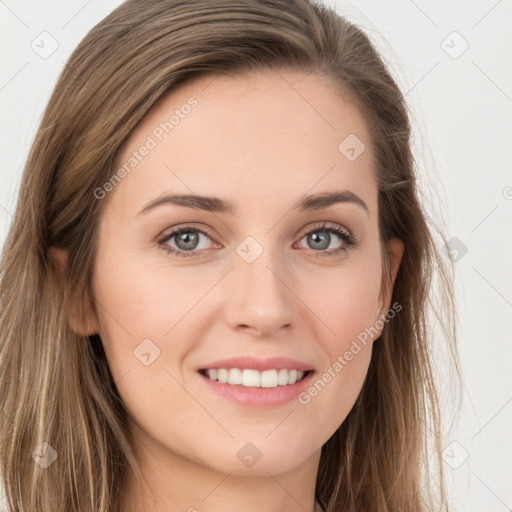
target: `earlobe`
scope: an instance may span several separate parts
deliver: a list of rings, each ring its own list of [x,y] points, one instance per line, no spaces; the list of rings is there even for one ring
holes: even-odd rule
[[[98,333],[98,323],[95,308],[90,296],[84,297],[82,312],[78,311],[76,307],[74,307],[68,302],[64,304],[69,323],[72,329],[79,334],[85,336],[89,336]],[[57,271],[57,275],[53,276],[58,281],[57,286],[64,290],[65,271],[68,264],[68,251],[57,247],[52,246],[49,250],[48,256],[53,265],[53,269]],[[71,303],[76,304],[74,300]]]
[[[54,246],[50,246],[48,253],[48,261],[51,274],[53,280],[57,288],[60,288],[62,292],[64,288],[65,277],[65,273],[68,262],[68,252],[65,250]]]
[[[385,314],[390,307],[391,299],[395,282],[402,259],[404,252],[404,244],[402,240],[395,238],[388,241],[387,247],[390,263],[390,282],[387,291],[381,314]]]
[[[404,244],[402,240],[394,238],[390,240],[388,245],[391,261],[391,277],[392,285],[394,285],[400,264],[401,263],[404,251]]]
[[[90,336],[95,334],[99,334],[99,328],[97,318],[96,310],[94,306],[93,301],[88,297],[84,307],[85,307],[85,313],[84,311],[85,318],[83,323],[84,327],[75,330],[81,334],[85,336]]]
[[[52,246],[49,250],[49,257],[56,263],[59,268],[63,269],[67,266],[68,256],[68,252],[62,249]]]

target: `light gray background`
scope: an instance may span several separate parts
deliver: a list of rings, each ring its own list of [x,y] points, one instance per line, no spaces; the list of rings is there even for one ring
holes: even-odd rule
[[[443,214],[449,238],[456,237],[451,249],[457,249],[456,282],[460,352],[465,381],[460,416],[453,418],[449,399],[443,401],[447,421],[454,419],[445,452],[445,463],[454,510],[472,512],[504,512],[512,509],[512,271],[512,174],[511,170],[512,124],[512,0],[461,1],[362,0],[350,2],[327,2],[362,27],[377,45],[406,96],[411,109],[414,128],[414,147],[424,191],[428,197],[435,186],[438,192],[432,195],[432,207]],[[4,241],[11,218],[24,162],[47,100],[65,61],[86,32],[121,2],[117,0],[30,1],[0,0],[0,105],[1,109],[0,136],[0,244]],[[439,374],[444,376],[443,357],[439,357]],[[43,54],[52,50],[52,44],[59,46],[50,56]]]

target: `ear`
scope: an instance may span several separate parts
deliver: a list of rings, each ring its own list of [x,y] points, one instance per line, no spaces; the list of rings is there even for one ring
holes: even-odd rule
[[[389,309],[394,285],[400,264],[401,263],[404,251],[404,244],[402,240],[394,238],[387,243],[387,247],[390,263],[390,275],[391,279],[388,287],[387,287],[381,314],[385,314],[388,309]]]
[[[89,336],[99,332],[99,325],[96,312],[92,298],[88,295],[84,297],[83,306],[83,311],[76,310],[76,302],[72,301],[75,307],[68,303],[64,304],[69,323],[74,331],[83,336]],[[48,255],[52,266],[54,279],[58,281],[56,284],[63,290],[65,289],[66,272],[68,263],[68,251],[54,246],[49,249]]]

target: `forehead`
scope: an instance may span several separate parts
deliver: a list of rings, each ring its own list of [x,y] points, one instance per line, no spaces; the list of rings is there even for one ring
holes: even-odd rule
[[[337,93],[326,78],[289,71],[281,71],[237,76],[204,76],[185,83],[165,95],[148,113],[121,149],[116,159],[116,168],[123,166],[131,170],[114,191],[125,202],[139,203],[167,191],[223,196],[257,207],[269,201],[275,201],[275,194],[291,195],[295,200],[299,195],[347,187],[370,203],[376,199],[376,186],[373,175],[371,151],[367,130],[363,117],[354,105]],[[149,147],[144,156],[139,156],[144,146]]]

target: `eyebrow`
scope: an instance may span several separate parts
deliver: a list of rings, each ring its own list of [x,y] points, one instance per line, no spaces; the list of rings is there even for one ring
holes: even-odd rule
[[[159,206],[166,204],[170,204],[216,213],[226,213],[232,215],[238,215],[238,210],[235,204],[229,201],[215,197],[190,194],[165,194],[147,203],[137,215],[145,213]],[[304,197],[294,206],[293,210],[308,211],[323,209],[335,204],[342,203],[351,203],[361,206],[369,215],[369,209],[366,203],[356,194],[348,190],[344,190],[336,192],[330,192],[320,193]]]

